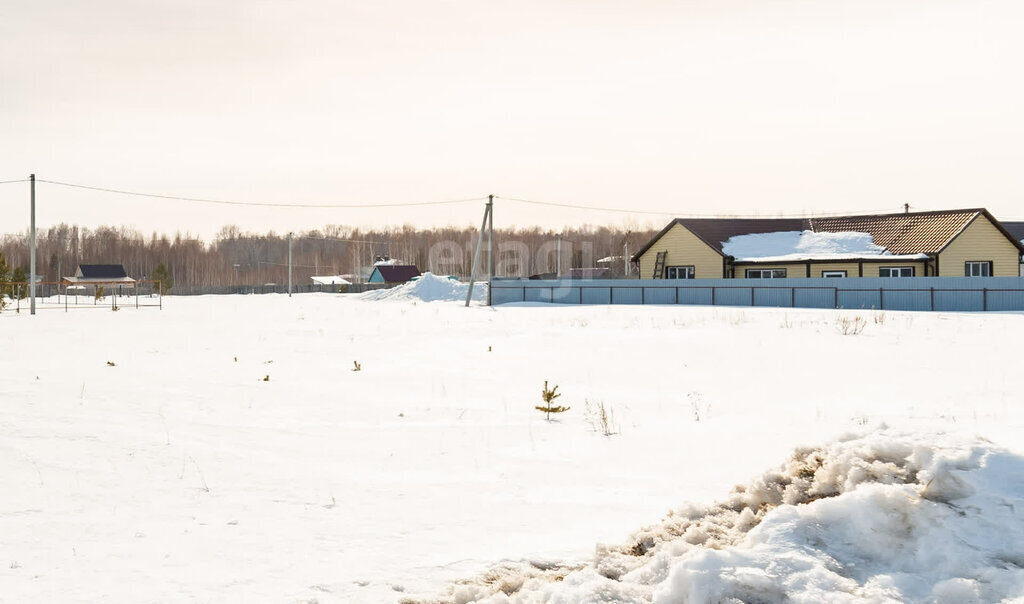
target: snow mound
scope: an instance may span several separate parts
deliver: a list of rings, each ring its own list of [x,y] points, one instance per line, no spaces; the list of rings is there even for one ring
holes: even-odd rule
[[[889,255],[885,247],[874,244],[870,233],[854,232],[817,232],[806,230],[743,235],[731,237],[723,243],[723,252],[740,260],[775,258],[782,259],[786,258],[823,257],[855,257]]]
[[[367,291],[356,295],[358,299],[376,301],[384,300],[393,301],[417,301],[428,302],[451,301],[465,301],[469,284],[456,281],[427,272],[423,274],[417,279],[392,288]],[[487,297],[487,285],[483,283],[475,283],[473,291],[473,300],[477,302],[485,302]]]
[[[711,506],[688,506],[670,513],[662,523],[639,531],[623,546],[598,546],[594,561],[585,567],[509,563],[479,579],[452,587],[449,602],[527,603],[614,602],[695,602],[994,602],[1024,598],[1024,487],[1024,459],[985,442],[938,434],[906,434],[883,431],[857,437],[851,436],[821,448],[798,450],[787,463],[744,486],[737,486],[727,500]]]

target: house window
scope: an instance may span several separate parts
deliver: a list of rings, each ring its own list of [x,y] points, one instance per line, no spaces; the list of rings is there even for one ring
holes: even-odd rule
[[[670,266],[666,268],[666,279],[694,279],[695,269],[694,271],[694,266]]]
[[[879,277],[914,277],[914,267],[879,267]]]
[[[786,269],[746,269],[746,278],[786,278]]]
[[[988,277],[992,276],[992,261],[969,261],[965,263],[965,276],[972,277]]]
[[[821,276],[824,278],[847,278],[847,271],[843,270],[839,270],[837,271],[823,271]]]

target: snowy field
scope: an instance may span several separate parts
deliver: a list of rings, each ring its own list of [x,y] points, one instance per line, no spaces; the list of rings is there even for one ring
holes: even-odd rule
[[[3,376],[0,395],[0,601],[9,602],[655,602],[965,602],[1024,601],[1024,415],[1017,343],[1024,340],[1024,316],[689,307],[472,306],[420,298],[458,298],[458,286],[428,281],[402,296],[325,294],[165,298],[163,308],[0,313]],[[570,410],[549,423],[536,409],[544,381],[557,386]],[[607,436],[597,410],[612,413]]]

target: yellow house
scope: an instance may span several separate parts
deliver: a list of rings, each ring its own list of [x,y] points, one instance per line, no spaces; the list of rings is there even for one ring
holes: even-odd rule
[[[796,219],[675,219],[632,257],[644,279],[848,277],[977,276],[1019,277],[1024,246],[985,209],[960,209],[943,211]]]

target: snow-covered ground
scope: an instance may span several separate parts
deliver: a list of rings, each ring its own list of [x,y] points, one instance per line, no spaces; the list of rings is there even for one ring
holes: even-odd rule
[[[103,308],[0,315],[0,409],[0,600],[80,602],[232,601],[285,602],[505,601],[608,602],[855,601],[985,602],[1024,595],[1024,440],[1017,343],[1024,338],[1024,316],[687,307],[584,306],[463,307],[461,302],[422,302],[411,283],[386,301],[327,294],[164,298],[164,309]],[[570,410],[548,423],[536,409],[544,381],[557,386]],[[613,413],[608,437],[600,429],[599,406]]]

